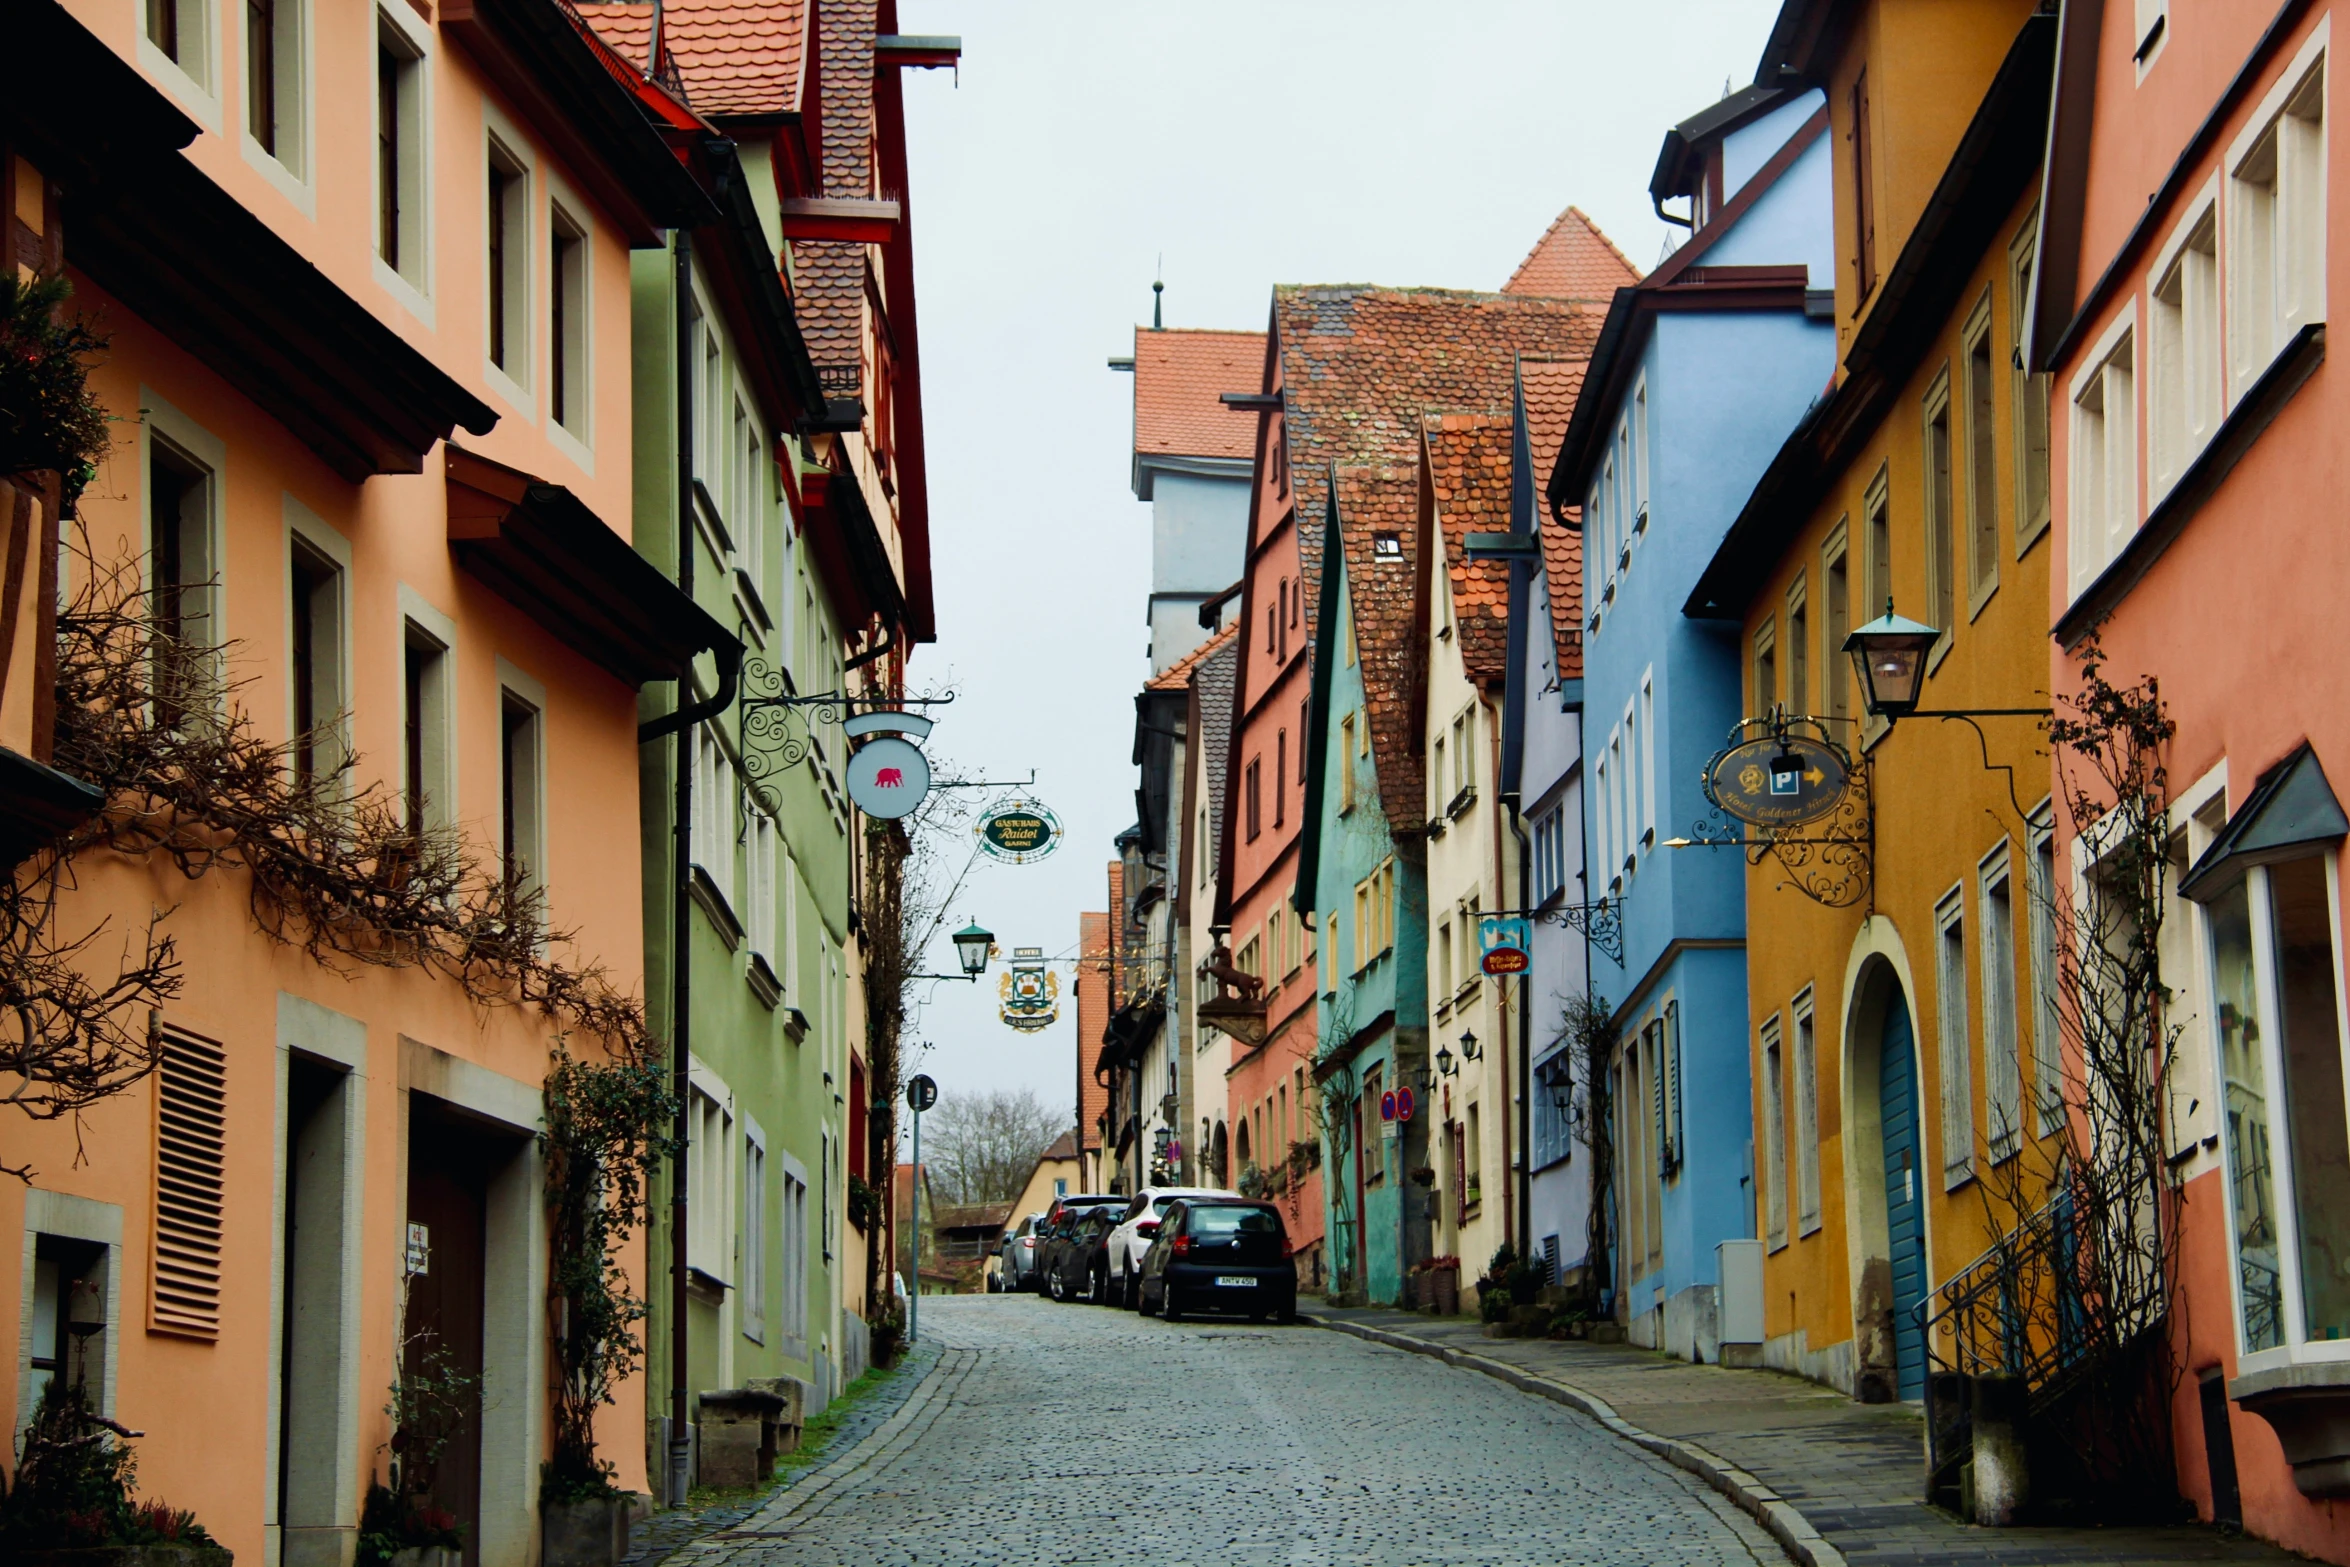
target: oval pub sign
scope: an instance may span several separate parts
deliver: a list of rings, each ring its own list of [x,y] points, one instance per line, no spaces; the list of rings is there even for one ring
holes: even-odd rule
[[[1812,738],[1791,735],[1761,737],[1730,748],[1716,756],[1707,773],[1709,790],[1718,805],[1731,816],[1758,827],[1784,827],[1809,822],[1834,812],[1849,783],[1846,762],[1834,748]]]
[[[1017,865],[1048,856],[1057,845],[1061,831],[1056,816],[1038,802],[1014,799],[989,812],[975,828],[982,849],[993,858]]]

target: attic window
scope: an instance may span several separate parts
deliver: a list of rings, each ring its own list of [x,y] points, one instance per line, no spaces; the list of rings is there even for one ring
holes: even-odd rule
[[[1374,533],[1373,544],[1374,560],[1400,560],[1402,554],[1399,534],[1391,532]]]

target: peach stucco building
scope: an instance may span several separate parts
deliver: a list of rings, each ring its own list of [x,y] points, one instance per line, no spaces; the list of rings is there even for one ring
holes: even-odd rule
[[[726,635],[631,550],[630,249],[709,210],[566,7],[548,0],[245,7],[220,0],[26,0],[12,24],[42,59],[0,109],[14,214],[35,235],[60,233],[76,311],[112,338],[93,375],[116,436],[79,506],[94,560],[132,563],[226,659],[233,700],[272,744],[314,727],[310,758],[349,756],[352,788],[380,786],[543,897],[556,959],[598,966],[623,994],[642,990],[636,694]],[[538,1560],[537,1481],[549,1431],[540,1089],[556,1030],[535,1008],[471,1003],[455,984],[419,967],[321,964],[257,926],[249,881],[233,867],[190,879],[166,862],[97,857],[78,867],[61,925],[135,932],[159,909],[185,981],[159,1010],[162,1068],[73,1121],[0,1121],[0,1163],[30,1167],[30,1181],[0,1180],[3,1410],[18,1430],[51,1375],[83,1375],[138,1441],[140,1488],[188,1508],[245,1562],[350,1562],[363,1494],[390,1462],[385,1406],[407,1336],[426,1328],[483,1377],[482,1418],[443,1464],[433,1498],[467,1524],[467,1567]],[[622,1487],[644,1490],[643,1384],[628,1381],[598,1427]],[[91,568],[68,558],[69,601]],[[114,962],[110,936],[85,961]]]
[[[2050,573],[2054,688],[2075,690],[2094,635],[2115,684],[2152,678],[2176,730],[2165,751],[2175,873],[2162,929],[2170,1024],[2178,1030],[2168,1150],[2183,1184],[2182,1247],[2169,1330],[2178,1367],[2171,1432],[2181,1487],[2203,1513],[2332,1561],[2350,1553],[2350,1275],[2341,1262],[2350,1165],[2342,1069],[2342,814],[2328,776],[2350,776],[2350,729],[2339,687],[2338,587],[2350,565],[2338,518],[2350,397],[2326,366],[2327,299],[2350,254],[2331,242],[2333,195],[2344,179],[2330,106],[2330,7],[2190,7],[2157,3],[2065,12],[2029,354],[2053,376],[2053,474],[2059,514]]]

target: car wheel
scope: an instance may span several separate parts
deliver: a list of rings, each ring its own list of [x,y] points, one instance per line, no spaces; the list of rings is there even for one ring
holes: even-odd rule
[[[1106,1305],[1110,1303],[1109,1283],[1106,1267],[1095,1271],[1090,1282],[1090,1302],[1097,1305]]]
[[[1154,1315],[1157,1309],[1149,1293],[1147,1281],[1136,1283],[1136,1308],[1139,1314],[1146,1317]]]
[[[1171,1288],[1163,1291],[1162,1315],[1168,1322],[1180,1322],[1184,1314],[1176,1294]]]

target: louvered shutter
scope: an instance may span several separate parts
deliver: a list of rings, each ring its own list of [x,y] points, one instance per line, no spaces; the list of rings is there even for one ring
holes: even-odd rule
[[[225,1051],[216,1043],[184,1032],[168,1030],[162,1034],[162,1057],[157,1077],[156,1194],[152,1243],[150,1325],[154,1330],[210,1338],[219,1332],[225,1150]]]

